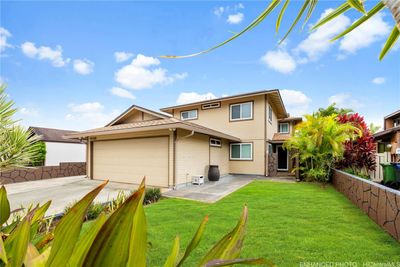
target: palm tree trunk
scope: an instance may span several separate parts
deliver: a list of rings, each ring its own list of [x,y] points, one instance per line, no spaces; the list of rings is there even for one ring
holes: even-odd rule
[[[395,21],[396,25],[400,32],[400,1],[398,0],[382,0],[383,4],[389,9],[392,14]]]

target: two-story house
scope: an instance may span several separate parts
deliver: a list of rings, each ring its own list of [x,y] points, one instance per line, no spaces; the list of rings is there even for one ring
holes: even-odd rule
[[[302,118],[291,118],[286,111],[279,90],[266,90],[164,108],[160,109],[163,113],[150,110],[134,105],[104,127],[67,135],[71,138],[77,138],[86,139],[88,146],[87,156],[88,176],[93,179],[108,180],[138,184],[145,175],[148,186],[173,187],[192,182],[192,176],[199,175],[207,176],[208,166],[218,164],[221,176],[229,174],[246,174],[268,176],[275,176],[281,174],[289,174],[294,165],[289,153],[281,146],[293,131],[294,125],[299,122]]]
[[[383,131],[378,132],[374,134],[374,138],[377,143],[377,150],[379,154],[386,152],[390,152],[390,158],[385,161],[400,162],[400,110],[398,110],[384,117],[384,127]]]

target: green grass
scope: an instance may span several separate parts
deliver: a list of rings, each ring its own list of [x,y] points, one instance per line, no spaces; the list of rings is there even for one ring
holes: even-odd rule
[[[209,214],[209,220],[202,240],[199,247],[192,253],[185,266],[194,266],[198,259],[227,232],[234,227],[242,210],[243,205],[247,204],[249,208],[249,216],[247,233],[241,257],[263,257],[271,260],[279,266],[298,266],[300,262],[400,262],[400,244],[385,232],[342,195],[329,186],[324,188],[317,184],[303,183],[292,184],[261,181],[256,181],[212,205],[191,201],[175,199],[166,199],[145,208],[148,221],[149,240],[152,244],[149,253],[149,266],[162,266],[170,252],[174,236],[179,235],[181,239],[181,250],[183,251],[205,215]]]

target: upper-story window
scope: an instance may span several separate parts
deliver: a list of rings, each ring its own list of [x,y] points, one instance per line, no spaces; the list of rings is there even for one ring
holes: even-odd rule
[[[252,119],[253,117],[253,102],[244,102],[246,103],[231,104],[230,107],[230,119],[231,121],[244,120]]]
[[[279,123],[279,133],[289,133],[289,123]]]
[[[400,118],[398,118],[394,120],[394,127],[400,126]]]
[[[273,117],[273,113],[272,106],[270,105],[268,105],[268,118],[269,122],[272,122]]]
[[[198,113],[197,109],[193,110],[183,111],[181,113],[181,119],[184,120],[190,120],[197,119],[198,117]]]

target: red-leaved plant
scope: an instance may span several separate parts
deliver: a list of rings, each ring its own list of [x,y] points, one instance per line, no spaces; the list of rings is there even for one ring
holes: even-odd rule
[[[346,114],[338,115],[337,120],[342,123],[350,123],[361,130],[361,135],[356,139],[352,141],[347,141],[344,143],[345,149],[344,158],[337,164],[339,168],[351,168],[355,173],[359,173],[367,176],[369,171],[374,171],[376,167],[376,161],[375,157],[376,149],[376,144],[369,128],[365,122],[363,117],[356,113],[354,114]]]

